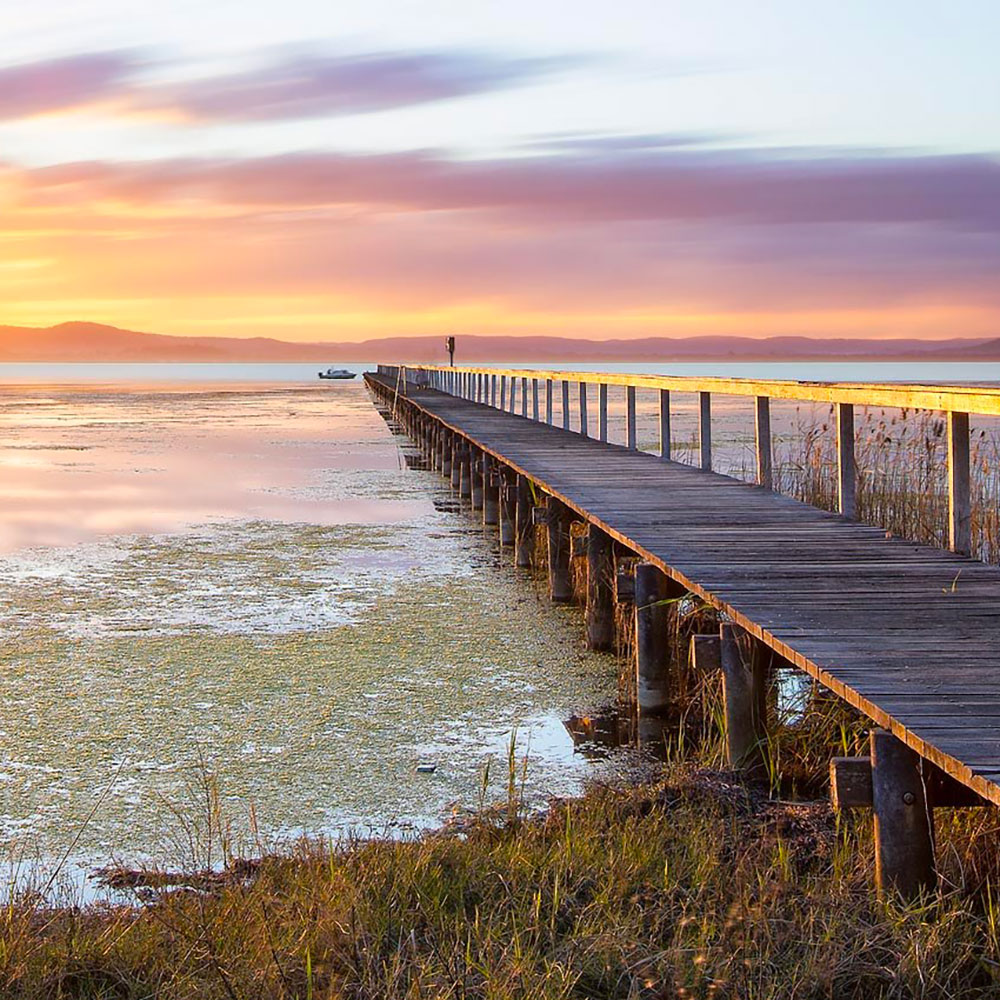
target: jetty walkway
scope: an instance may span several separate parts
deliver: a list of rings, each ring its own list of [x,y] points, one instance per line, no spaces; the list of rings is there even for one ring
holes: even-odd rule
[[[480,369],[382,366],[367,377],[369,388],[388,405],[418,444],[441,459],[447,450],[455,481],[511,482],[510,520],[525,519],[529,494],[534,522],[541,521],[538,496],[547,498],[550,548],[562,545],[557,524],[571,518],[589,525],[588,564],[592,571],[624,547],[662,577],[635,595],[637,614],[666,593],[691,592],[717,608],[726,622],[715,652],[725,672],[728,724],[748,731],[729,740],[732,753],[747,750],[766,724],[753,667],[733,673],[737,632],[801,670],[873,720],[872,757],[835,763],[832,781],[842,805],[875,807],[881,881],[911,893],[927,883],[932,859],[932,806],[1000,803],[1000,569],[969,558],[969,413],[1000,414],[1000,388],[960,386],[876,386]],[[949,425],[950,552],[910,542],[854,521],[854,404],[867,404],[943,410]],[[771,491],[770,398],[827,401],[836,406],[841,513],[826,512]],[[714,473],[711,469],[711,393],[752,396],[755,401],[758,486]],[[700,392],[700,468],[670,460],[670,389]],[[661,455],[642,453],[635,448],[636,388],[660,391]],[[625,387],[627,445],[607,443],[607,385]],[[598,649],[608,588],[596,579],[589,587],[588,629]],[[549,553],[550,585],[558,598],[560,552]],[[570,429],[569,383],[577,384],[578,428]],[[562,426],[552,426],[554,391],[562,394]],[[587,404],[597,410],[597,434],[592,436]]]

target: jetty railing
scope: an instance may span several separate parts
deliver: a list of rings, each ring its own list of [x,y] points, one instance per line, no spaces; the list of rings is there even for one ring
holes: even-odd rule
[[[1000,386],[981,385],[825,382],[719,377],[587,372],[466,366],[404,365],[378,365],[378,373],[395,380],[405,393],[407,381],[551,425],[555,420],[554,395],[557,386],[561,399],[561,427],[591,437],[589,386],[596,388],[598,441],[608,442],[608,387],[622,387],[625,398],[625,447],[637,450],[637,389],[659,393],[659,456],[665,460],[671,459],[671,391],[698,395],[698,455],[700,468],[712,470],[712,398],[714,394],[754,399],[756,483],[773,489],[773,453],[770,405],[772,399],[833,404],[837,450],[837,492],[839,513],[851,519],[856,513],[855,406],[878,406],[942,412],[947,424],[948,535],[950,550],[967,556],[971,551],[970,415],[1000,416]],[[578,417],[574,428],[570,410],[570,385],[578,386]]]

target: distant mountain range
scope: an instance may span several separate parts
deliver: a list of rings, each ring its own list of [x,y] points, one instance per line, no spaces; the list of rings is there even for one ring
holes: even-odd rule
[[[926,341],[911,339],[826,339],[792,336],[757,339],[735,336],[655,337],[632,340],[615,339],[600,341],[550,336],[529,337],[458,335],[455,362],[574,362],[769,361],[818,360],[921,361],[1000,361],[1000,338]],[[296,343],[267,338],[187,337],[137,332],[89,322],[69,322],[46,328],[0,326],[0,362],[309,362],[323,365],[347,362],[402,361],[431,363],[445,361],[444,336],[390,337],[347,343]]]

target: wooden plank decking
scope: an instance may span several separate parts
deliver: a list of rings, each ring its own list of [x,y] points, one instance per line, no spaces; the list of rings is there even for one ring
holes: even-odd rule
[[[941,550],[886,537],[886,533],[737,480],[592,439],[433,390],[409,388],[407,401],[518,471],[721,609],[753,634],[967,786],[1000,805],[1000,569]]]

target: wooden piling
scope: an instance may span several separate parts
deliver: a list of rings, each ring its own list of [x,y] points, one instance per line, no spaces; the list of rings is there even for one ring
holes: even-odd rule
[[[587,546],[587,595],[586,610],[587,644],[590,649],[601,651],[611,651],[615,648],[614,589],[614,541],[603,529],[592,523],[588,525]]]
[[[499,481],[499,538],[501,546],[506,547],[513,546],[515,541],[516,491],[516,485],[510,473],[505,469],[500,472]]]
[[[482,465],[483,513],[483,520],[484,526],[491,527],[499,524],[499,481],[495,466],[495,462],[489,455],[484,455]]]
[[[934,866],[933,819],[926,798],[918,756],[887,730],[873,730],[871,736],[872,790],[876,860],[876,879],[879,892],[885,895],[896,894],[906,901],[911,901],[933,890],[937,884]]]
[[[763,658],[754,654],[746,634],[740,627],[730,623],[720,625],[720,656],[723,678],[727,756],[730,767],[742,769],[755,778],[763,777],[766,772],[767,673]]]
[[[531,568],[534,545],[533,509],[534,505],[530,480],[526,476],[518,475],[516,486],[515,531],[515,565],[522,568]]]
[[[468,445],[462,444],[459,454],[460,458],[459,494],[462,499],[471,499],[472,487],[471,460],[471,450]]]
[[[471,504],[474,511],[482,510],[484,493],[483,486],[483,459],[481,451],[474,449],[471,467]]]
[[[452,435],[451,450],[451,457],[450,480],[452,488],[456,492],[460,489],[461,479],[461,456],[462,446],[461,439],[456,435]]]
[[[441,464],[441,475],[447,480],[451,480],[452,464],[452,447],[451,436],[449,432],[445,431],[441,434],[440,442]]]
[[[635,604],[634,613],[636,688],[637,707],[640,714],[663,714],[669,708],[671,699],[669,628],[674,605],[667,604],[668,587],[666,575],[653,563],[641,562],[635,566],[634,598]]]
[[[571,517],[568,509],[557,497],[548,496],[546,503],[547,510],[546,525],[549,594],[552,602],[567,603],[573,601],[573,591],[570,567],[571,553],[570,528]]]

